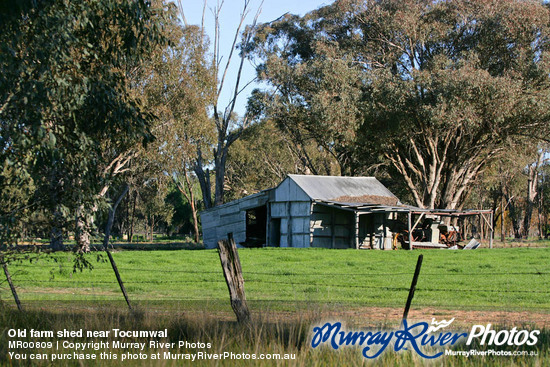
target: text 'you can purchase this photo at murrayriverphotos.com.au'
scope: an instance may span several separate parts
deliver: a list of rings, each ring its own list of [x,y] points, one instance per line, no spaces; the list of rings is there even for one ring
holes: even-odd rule
[[[262,353],[258,354],[252,353],[213,352],[211,343],[182,341],[174,342],[165,342],[169,330],[143,331],[127,331],[116,329],[102,331],[76,330],[49,331],[29,329],[11,329],[7,331],[9,339],[8,355],[11,360],[16,361],[111,361],[118,360],[125,361],[170,360],[202,361],[217,360],[296,360],[295,354]],[[96,341],[77,341],[91,338]],[[24,341],[20,338],[24,338],[32,341]]]

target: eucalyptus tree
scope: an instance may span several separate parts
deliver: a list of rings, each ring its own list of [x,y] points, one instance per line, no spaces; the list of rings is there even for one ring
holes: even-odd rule
[[[159,163],[160,174],[173,181],[178,189],[190,204],[192,212],[195,242],[199,242],[198,203],[193,187],[192,173],[200,160],[209,158],[208,151],[215,141],[213,121],[208,115],[208,109],[212,104],[216,86],[216,78],[207,57],[208,41],[200,28],[195,26],[185,26],[176,20],[165,31],[171,42],[166,47],[160,48],[152,54],[150,72],[143,90],[146,103],[159,119],[153,128],[153,132],[157,138],[152,147],[142,159],[148,159]]]
[[[261,10],[261,3],[257,10],[250,25],[246,26],[245,23],[251,12],[251,0],[243,0],[241,14],[236,27],[228,54],[224,55],[220,51],[221,24],[220,19],[224,1],[218,1],[211,10],[214,17],[214,27],[212,41],[212,55],[205,54],[215,79],[215,84],[208,108],[211,113],[210,126],[215,138],[207,149],[202,145],[196,145],[195,163],[193,168],[201,187],[204,204],[206,208],[223,204],[227,157],[231,146],[252,123],[250,115],[238,116],[235,110],[236,103],[243,91],[252,81],[243,80],[243,67],[250,50],[246,47],[251,41],[256,29],[257,20]],[[231,64],[236,64],[236,74],[233,82],[228,79]],[[203,21],[200,26],[201,33],[206,37],[206,31],[204,25],[204,18],[208,3],[204,1]],[[231,92],[228,102],[224,100],[222,94],[225,88],[230,88]],[[181,14],[186,26],[188,26],[184,13],[184,8],[180,3]],[[210,166],[214,171],[214,185],[211,184],[210,175]],[[212,202],[212,186],[214,186],[214,194]]]
[[[541,212],[543,208],[542,204],[543,200],[542,195],[543,175],[544,166],[548,164],[549,159],[548,157],[549,151],[541,146],[536,146],[536,153],[532,155],[532,160],[525,169],[527,178],[527,187],[525,201],[525,213],[522,228],[522,233],[524,238],[528,238],[530,233],[531,223],[534,209],[537,208],[539,212],[539,223],[540,225]],[[539,233],[539,237],[542,237],[542,230],[539,225],[538,231]]]
[[[2,192],[2,199],[14,199],[9,187],[20,185],[25,201],[18,206],[46,210],[50,218],[52,248],[63,249],[63,232],[79,208],[88,211],[97,204],[98,193],[105,184],[100,168],[104,166],[104,145],[120,152],[137,143],[144,144],[152,139],[150,124],[153,118],[130,93],[126,76],[128,65],[139,65],[154,46],[162,40],[159,17],[160,9],[154,9],[148,1],[103,0],[97,1],[29,1],[4,1],[0,15],[0,103],[1,144],[0,148]],[[12,205],[8,211],[2,213],[2,228],[4,232],[14,227],[15,212],[19,210]]]
[[[517,136],[529,136],[534,144],[549,137],[548,122],[550,106],[549,9],[537,1],[500,0],[495,2],[396,0],[341,0],[300,17],[288,15],[277,21],[262,25],[252,45],[262,63],[258,69],[259,75],[272,86],[272,116],[277,120],[288,120],[309,132],[319,145],[328,148],[340,162],[342,174],[362,174],[369,168],[384,165],[406,185],[416,205],[424,207],[460,208],[469,188],[490,161],[510,152],[507,147],[512,146]]]
[[[243,133],[240,139],[235,142],[229,151],[226,174],[226,197],[230,200],[238,199],[265,189],[277,186],[289,173],[330,175],[335,170],[336,162],[328,152],[321,150],[311,141],[306,145],[299,144],[288,134],[282,133],[279,127],[271,120],[264,120],[254,124]]]

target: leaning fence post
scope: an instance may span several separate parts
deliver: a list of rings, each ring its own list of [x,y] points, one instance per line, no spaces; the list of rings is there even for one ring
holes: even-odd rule
[[[114,272],[117,279],[117,281],[122,292],[129,309],[132,310],[131,303],[130,303],[128,295],[123,282],[121,278],[117,267],[113,257],[107,247],[104,248],[104,249],[108,256],[109,260]]]
[[[122,193],[113,205],[109,212],[107,225],[106,226],[103,243],[103,250],[107,253],[109,260],[114,272],[123,295],[128,306],[131,311],[132,309],[128,295],[125,288],[117,267],[113,257],[108,248],[109,241],[110,237],[110,233],[113,225],[115,213],[118,206],[123,198],[129,190],[129,186],[126,185]]]
[[[228,240],[222,240],[218,241],[219,255],[224,275],[229,291],[232,308],[236,315],[239,323],[249,323],[250,319],[250,312],[247,305],[244,288],[244,280],[242,274],[242,270],[236,245],[233,239],[232,234],[228,234]]]
[[[9,285],[16,304],[18,308],[19,311],[23,311],[23,309],[18,296],[14,285],[10,274],[6,262],[3,257],[0,260],[1,261],[5,276]]]
[[[410,307],[415,291],[417,282],[421,267],[423,258],[423,257],[422,253],[418,258],[414,275],[413,277],[406,304],[404,311],[402,320],[406,320],[408,316],[408,314]]]

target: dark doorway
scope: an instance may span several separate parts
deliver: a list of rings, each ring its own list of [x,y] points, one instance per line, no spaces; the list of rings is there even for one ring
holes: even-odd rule
[[[281,218],[271,218],[269,229],[270,234],[269,235],[269,241],[268,246],[276,247],[280,247],[281,227]]]
[[[266,205],[259,207],[247,210],[246,213],[246,241],[242,244],[247,247],[262,247],[266,242],[266,230],[267,210]]]

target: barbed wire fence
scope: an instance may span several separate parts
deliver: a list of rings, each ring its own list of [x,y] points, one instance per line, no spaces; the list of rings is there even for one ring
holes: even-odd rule
[[[337,289],[355,289],[359,295],[362,291],[375,290],[398,293],[403,302],[411,288],[407,285],[361,284],[350,284],[346,280],[352,277],[368,279],[388,278],[393,283],[408,283],[413,276],[413,271],[407,272],[336,272],[332,273],[320,272],[297,272],[289,270],[281,271],[243,271],[245,284],[264,285],[277,285],[280,289],[299,293],[314,287],[317,294],[337,294]],[[493,288],[485,287],[469,287],[460,285],[453,279],[486,279],[492,277],[522,276],[527,278],[529,282],[549,281],[550,272],[535,270],[534,271],[518,272],[487,271],[483,272],[464,272],[434,271],[422,272],[420,276],[424,284],[415,287],[415,291],[423,295],[431,293],[482,293],[497,297],[501,294],[529,295],[527,294],[550,295],[550,290]],[[161,271],[145,267],[122,267],[118,269],[123,273],[138,272],[142,274],[153,273],[158,278],[152,279],[145,276],[137,281],[134,277],[124,282],[129,286],[143,285],[147,289],[154,289],[157,285],[186,284],[193,288],[200,287],[200,284],[219,283],[222,288],[226,282],[221,269],[216,271],[166,269]],[[28,289],[32,293],[32,288],[38,285],[47,288],[71,288],[75,297],[90,296],[89,290],[84,293],[84,288],[100,289],[110,285],[115,286],[119,284],[116,279],[109,280],[99,279],[92,274],[90,279],[34,279],[30,277],[26,267],[50,268],[54,271],[68,271],[60,263],[44,264],[21,263],[16,265],[12,277],[14,282],[19,289]],[[425,285],[430,279],[442,277],[451,280],[448,287],[442,287]],[[211,298],[206,297],[198,299],[181,299],[191,301],[227,301],[227,298]],[[465,305],[453,305],[446,301],[434,306],[445,308],[463,308]],[[494,309],[495,305],[474,304],[470,309]],[[539,307],[522,304],[521,309],[532,310],[547,310],[544,306]],[[96,266],[93,271],[110,272],[111,268],[104,266]],[[254,291],[246,290],[250,301],[256,300]],[[288,302],[284,300],[260,298],[257,301]],[[324,297],[320,302],[342,301]],[[181,275],[191,277],[191,279],[172,279]],[[0,282],[0,287],[7,293],[4,281]],[[177,296],[167,300],[180,300]],[[418,307],[426,306],[421,302]],[[383,306],[374,304],[365,306]]]

